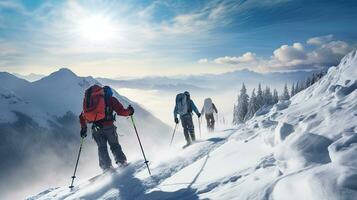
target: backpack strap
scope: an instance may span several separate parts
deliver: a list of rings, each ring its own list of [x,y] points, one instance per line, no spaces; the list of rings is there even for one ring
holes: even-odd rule
[[[86,100],[86,108],[89,108],[91,104],[90,98],[91,100],[92,87],[91,87],[87,89],[86,94],[86,98],[85,96]]]
[[[104,95],[105,103],[105,116],[106,114],[105,119],[106,121],[115,120],[115,117],[113,115],[113,111],[110,107],[110,97],[112,97],[106,94]]]
[[[192,109],[193,111],[192,107],[191,100],[190,98],[187,98],[186,104],[187,103],[188,112],[189,114],[192,113]]]

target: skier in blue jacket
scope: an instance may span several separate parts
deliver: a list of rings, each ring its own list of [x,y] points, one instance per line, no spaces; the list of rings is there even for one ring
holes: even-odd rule
[[[179,120],[177,116],[178,114],[180,117],[181,123],[184,131],[184,135],[187,142],[187,145],[191,144],[192,142],[196,140],[193,121],[192,118],[192,111],[194,111],[199,118],[201,115],[196,106],[190,97],[190,93],[187,91],[182,94],[178,94],[176,98],[176,104],[174,110],[174,119],[176,124],[178,124]],[[181,97],[185,97],[186,98],[181,98]]]

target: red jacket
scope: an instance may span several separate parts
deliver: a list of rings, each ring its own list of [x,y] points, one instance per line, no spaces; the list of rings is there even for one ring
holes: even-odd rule
[[[110,97],[109,102],[109,107],[119,115],[122,116],[129,116],[131,114],[130,110],[124,108],[122,104],[114,97]],[[81,127],[85,127],[87,123],[82,114],[82,112],[79,117],[79,119]],[[111,121],[104,121],[100,123],[104,126],[114,125],[113,124],[113,120],[109,120]]]

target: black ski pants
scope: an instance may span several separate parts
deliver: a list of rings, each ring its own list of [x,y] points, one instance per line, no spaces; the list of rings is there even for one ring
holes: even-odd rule
[[[187,142],[187,143],[191,143],[191,142],[196,140],[195,134],[193,121],[192,118],[192,114],[186,114],[182,116],[180,116],[182,126],[184,131],[184,135]]]
[[[97,128],[92,129],[93,137],[98,147],[99,165],[104,171],[112,166],[112,163],[108,153],[107,147],[107,143],[109,143],[110,148],[112,153],[113,153],[116,163],[122,163],[126,161],[126,157],[122,150],[121,146],[118,141],[118,136],[116,130],[116,126],[112,125],[108,126],[104,126],[103,128],[95,129]]]

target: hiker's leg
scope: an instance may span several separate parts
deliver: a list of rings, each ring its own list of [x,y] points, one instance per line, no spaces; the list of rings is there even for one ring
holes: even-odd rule
[[[98,147],[99,166],[104,170],[109,168],[112,166],[110,158],[108,153],[107,146],[107,140],[103,133],[102,129],[98,129],[100,130],[93,130],[93,137]]]
[[[212,126],[211,125],[212,128],[212,132],[214,130],[215,124],[214,114],[212,114],[211,124]]]
[[[187,143],[191,143],[191,140],[189,135],[189,131],[188,127],[187,118],[186,116],[182,116],[181,118],[181,122],[183,129],[185,138]]]
[[[205,114],[206,121],[207,125],[208,130],[210,126],[210,119],[208,114]]]
[[[209,117],[210,124],[209,129],[210,127],[210,131],[212,131],[214,126],[214,118],[213,114],[209,114],[208,118]]]
[[[194,141],[196,140],[194,126],[193,122],[192,115],[189,115],[187,118],[187,123],[188,129],[190,133],[191,140]]]
[[[110,148],[114,156],[116,163],[122,163],[126,162],[127,159],[125,155],[122,150],[121,146],[118,141],[118,136],[116,131],[116,127],[114,125],[108,127],[104,130],[110,146]]]

